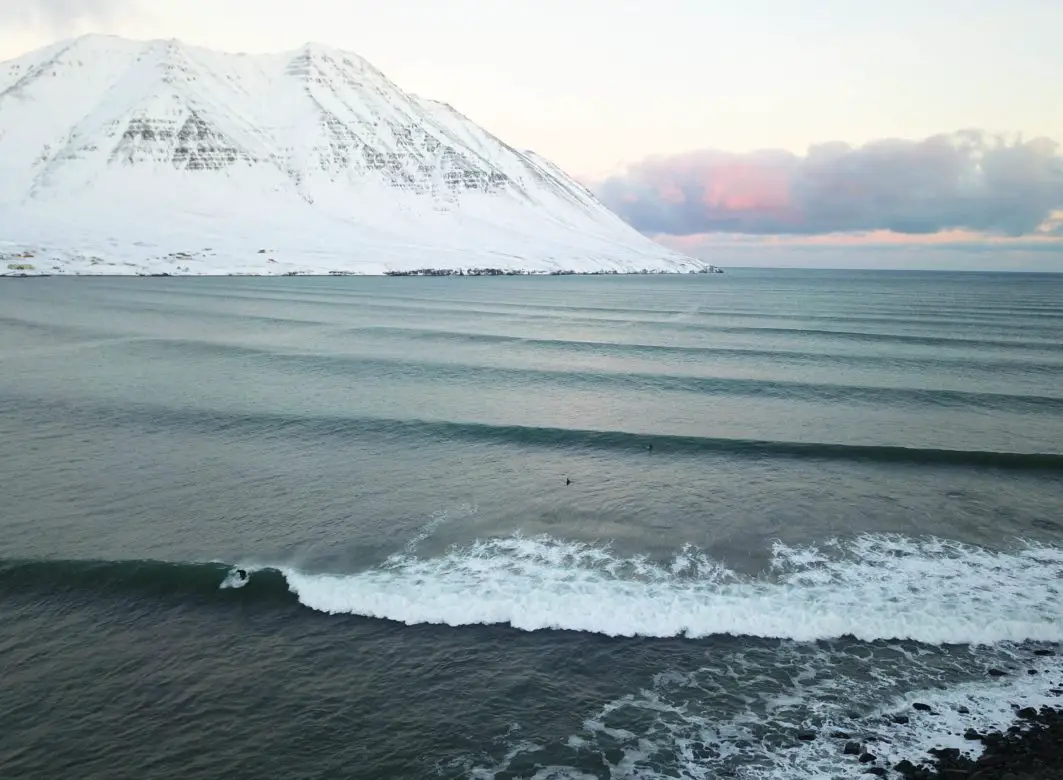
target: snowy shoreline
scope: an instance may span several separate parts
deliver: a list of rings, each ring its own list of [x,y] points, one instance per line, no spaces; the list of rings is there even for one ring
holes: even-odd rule
[[[123,257],[108,259],[100,255],[36,248],[0,249],[0,277],[19,278],[60,276],[127,277],[230,276],[269,277],[287,276],[460,277],[511,276],[589,276],[722,274],[724,269],[700,262],[697,267],[680,267],[664,264],[651,267],[602,267],[599,258],[587,258],[585,262],[562,265],[558,261],[531,260],[521,263],[510,257],[504,264],[491,264],[489,258],[470,258],[476,262],[465,264],[415,264],[408,262],[358,262],[342,256],[316,257],[310,252],[305,259],[291,260],[282,258],[280,253],[264,250],[216,253],[213,249],[190,252],[173,252],[163,256],[147,257],[130,251],[122,252]]]
[[[464,278],[530,276],[542,277],[547,276],[670,276],[703,275],[707,273],[724,274],[723,270],[708,272],[680,271],[623,271],[619,272],[585,271],[560,271],[556,272],[522,271],[499,273],[463,273],[459,270],[452,273],[426,274],[400,272],[382,273],[336,271],[324,272],[296,272],[274,273],[228,272],[148,273],[144,272],[128,273],[84,272],[0,271],[0,278],[20,279],[61,277],[108,278],[185,278],[232,277],[255,278],[301,277],[310,278],[363,277],[378,278],[412,277],[427,278],[451,277]]]

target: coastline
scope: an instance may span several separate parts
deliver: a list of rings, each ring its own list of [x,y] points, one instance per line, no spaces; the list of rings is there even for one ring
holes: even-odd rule
[[[1063,669],[1056,663],[1056,650],[1041,648],[1032,651],[1026,665],[1009,666],[1005,669],[991,668],[986,671],[986,679],[1023,678],[1040,681],[1043,693],[1027,703],[1009,702],[1012,719],[1006,726],[999,720],[994,728],[987,728],[976,706],[931,704],[913,700],[905,707],[867,719],[865,733],[833,731],[827,735],[842,754],[852,760],[854,777],[879,777],[906,780],[1059,780],[1063,775]],[[945,724],[945,730],[938,729],[939,740],[923,754],[899,758],[892,748],[891,739],[874,726],[876,722],[917,731],[928,726],[929,718]],[[797,736],[807,744],[819,737],[815,732],[805,732]],[[1045,703],[1045,699],[1059,699],[1059,704]],[[1044,662],[1053,664],[1050,670]]]
[[[130,273],[84,272],[45,272],[32,268],[10,268],[0,272],[0,278],[23,278],[78,277],[111,278],[145,277],[156,278],[189,277],[246,277],[261,278],[284,277],[344,277],[348,276],[369,277],[449,277],[574,276],[676,276],[725,274],[724,269],[710,265],[708,270],[643,270],[635,271],[601,270],[588,271],[572,270],[559,270],[545,271],[522,269],[517,270],[490,268],[448,268],[386,271],[378,273],[336,270],[322,271],[287,271],[275,273],[260,273],[233,271],[201,272],[180,271],[176,272],[150,272],[138,271]]]
[[[1018,710],[1015,723],[1004,731],[996,731],[982,734],[971,728],[965,732],[965,738],[982,743],[984,750],[976,759],[962,755],[956,748],[931,750],[931,760],[916,765],[911,762],[901,762],[892,769],[905,780],[1038,780],[1058,780],[1063,774],[1063,711],[1055,707],[1043,706],[1038,710],[1031,707]]]
[[[629,255],[624,253],[559,256],[530,251],[526,254],[502,255],[487,251],[474,253],[388,250],[349,253],[335,250],[322,251],[311,248],[254,249],[246,246],[221,247],[167,252],[143,246],[86,247],[78,250],[20,242],[0,241],[0,276],[16,277],[45,276],[240,276],[261,277],[284,276],[460,276],[537,276],[721,274],[723,269],[702,260],[670,254],[662,247],[662,254]]]

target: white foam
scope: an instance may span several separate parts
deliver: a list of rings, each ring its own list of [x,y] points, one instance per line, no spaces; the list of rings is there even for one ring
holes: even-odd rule
[[[736,778],[740,780],[831,779],[856,775],[863,770],[856,757],[844,755],[843,746],[851,739],[876,756],[875,766],[891,767],[904,758],[917,763],[930,759],[926,752],[933,747],[954,747],[971,756],[982,752],[982,743],[962,737],[968,727],[983,732],[1007,729],[1016,719],[1015,707],[1061,703],[1049,690],[1061,675],[1060,658],[1035,658],[1018,647],[936,652],[907,657],[896,647],[878,646],[873,679],[856,679],[845,648],[789,643],[781,646],[710,651],[703,666],[688,672],[674,670],[658,674],[649,688],[616,699],[585,719],[581,731],[560,740],[560,745],[603,757],[613,778]],[[515,742],[498,760],[480,759],[465,763],[472,777],[491,777],[516,765],[546,763],[559,747]],[[984,678],[984,665],[994,662],[1004,666],[1022,662],[1014,674],[1000,679]],[[582,777],[577,759],[570,768],[549,775],[558,778]],[[796,740],[797,731],[815,730],[817,739],[807,743]],[[932,712],[916,711],[911,705],[917,701],[931,706]],[[942,690],[938,686],[946,680],[967,678]],[[909,723],[892,723],[891,715],[906,715]],[[839,730],[849,737],[830,735]]]
[[[220,589],[241,588],[247,585],[251,576],[254,572],[269,568],[265,566],[259,566],[247,564],[239,566],[233,566],[226,575],[219,587]],[[240,578],[237,573],[240,568],[247,573],[247,578]]]
[[[432,514],[431,518],[421,529],[418,533],[407,542],[404,549],[406,554],[413,554],[421,543],[433,536],[440,527],[454,519],[459,519],[473,515],[478,512],[478,506],[471,504],[463,504],[453,512],[449,510],[440,510]]]
[[[508,624],[521,630],[564,629],[618,636],[697,637],[725,634],[806,641],[851,636],[864,640],[909,639],[930,644],[988,644],[1006,641],[1063,641],[1063,601],[1060,597],[1063,548],[1021,542],[1014,551],[996,552],[935,538],[917,539],[893,535],[869,535],[805,548],[774,544],[769,570],[757,577],[742,576],[690,546],[665,562],[617,555],[607,548],[554,539],[517,536],[478,542],[432,559],[406,553],[394,556],[376,568],[351,575],[320,575],[283,568],[290,588],[304,605],[326,613],[348,613],[403,622],[453,625]]]

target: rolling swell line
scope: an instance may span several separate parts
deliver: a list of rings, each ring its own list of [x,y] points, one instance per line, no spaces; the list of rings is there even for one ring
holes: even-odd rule
[[[526,297],[520,304],[481,298],[449,298],[450,303],[440,303],[438,297],[414,294],[414,288],[408,288],[404,294],[384,294],[380,288],[370,290],[346,288],[301,290],[303,297],[281,294],[261,295],[272,288],[259,287],[253,293],[188,288],[173,292],[184,295],[222,300],[238,299],[252,301],[262,299],[311,303],[326,300],[386,309],[419,309],[433,307],[455,312],[483,313],[482,306],[486,305],[496,312],[526,313],[535,311],[564,314],[584,312],[591,314],[647,315],[667,317],[689,315],[711,318],[738,318],[758,320],[790,320],[876,323],[881,324],[974,325],[1013,324],[1017,311],[1038,320],[1063,320],[1063,313],[1058,305],[1005,308],[972,306],[960,307],[912,307],[906,297],[903,305],[881,304],[856,307],[841,306],[834,300],[833,314],[818,314],[814,312],[778,312],[752,308],[710,308],[702,305],[693,311],[687,307],[647,308],[643,306],[570,304],[559,303],[554,294],[540,298]]]
[[[1063,352],[1063,345],[1056,338],[980,338],[924,335],[916,333],[891,333],[879,331],[838,330],[795,327],[721,325],[664,319],[582,318],[572,317],[563,321],[568,324],[633,326],[660,331],[678,331],[691,333],[778,337],[821,338],[837,341],[908,344],[921,346],[1026,349]],[[283,318],[258,315],[249,315],[221,310],[201,310],[191,307],[179,307],[175,310],[184,315],[243,321],[258,321],[275,324],[316,325],[327,327],[336,324],[331,321],[300,318]],[[522,313],[518,316],[508,313],[462,309],[438,309],[443,312],[455,316],[493,317],[505,320],[558,323],[557,317],[549,314]],[[158,307],[127,302],[110,307],[120,310],[162,312]]]
[[[289,327],[326,328],[335,324],[331,321],[324,319],[312,319],[250,314],[221,310],[195,309],[190,307],[180,308],[170,305],[165,308],[159,306],[134,302],[127,300],[120,303],[108,303],[108,309],[139,314],[143,312],[170,316],[193,317],[197,320],[214,319],[239,323],[256,323],[264,325]]]
[[[648,317],[650,322],[666,322],[674,316],[695,316],[711,320],[732,318],[759,321],[795,321],[967,328],[971,326],[1003,326],[1007,329],[1020,331],[1029,326],[1015,325],[1015,311],[981,316],[979,312],[961,308],[952,312],[918,310],[908,311],[891,308],[883,312],[870,313],[864,308],[830,314],[819,314],[812,312],[779,312],[698,307],[695,311],[688,308],[653,308],[625,306],[568,305],[554,301],[509,303],[497,300],[449,298],[445,303],[437,298],[378,294],[373,292],[342,291],[338,292],[306,291],[303,296],[248,294],[218,291],[188,290],[180,293],[222,300],[269,300],[287,303],[299,303],[347,306],[356,303],[359,308],[392,311],[444,311],[456,314],[529,314],[586,315],[591,319],[602,319],[608,322],[623,322]],[[1057,308],[1054,313],[1033,316],[1063,319]],[[1056,330],[1059,326],[1036,324],[1035,328]],[[600,317],[604,314],[630,315],[622,318]]]
[[[864,461],[882,463],[934,464],[1063,472],[1063,453],[1031,453],[915,448],[887,445],[862,445],[667,435],[525,426],[498,426],[474,423],[413,421],[386,421],[386,430],[404,429],[432,436],[492,441],[550,448],[576,448],[642,451],[652,444],[655,453],[692,455],[711,454],[760,458],[790,458],[816,460]]]
[[[679,321],[624,321],[628,324],[635,324],[659,330],[674,330],[699,333],[723,333],[743,335],[830,337],[838,340],[875,343],[901,343],[919,346],[926,346],[1021,349],[1052,352],[1063,352],[1063,347],[1057,339],[987,339],[887,333],[817,329],[704,325]],[[351,329],[347,332],[407,333],[412,334],[418,331],[425,333],[435,332],[458,336],[474,336],[479,334],[450,331],[385,326]],[[520,338],[501,336],[487,335],[488,338]],[[538,339],[525,339],[534,343]],[[767,351],[775,353],[775,349]]]
[[[361,417],[319,416],[258,412],[244,413],[131,405],[120,407],[73,408],[69,405],[36,400],[15,410],[22,415],[39,416],[53,405],[68,414],[84,414],[95,427],[104,422],[157,428],[162,427],[205,434],[247,434],[255,437],[318,440],[344,436],[357,440],[376,438],[390,442],[402,437],[424,440],[481,442],[496,445],[561,450],[606,450],[645,454],[651,444],[654,456],[719,457],[797,460],[970,467],[1063,474],[1063,453],[941,449],[883,445],[785,441],[636,433],[621,431],[506,425],[455,421]]]
[[[879,331],[859,331],[806,328],[759,327],[749,326],[711,326],[699,328],[720,333],[812,337],[826,337],[832,339],[851,341],[863,341],[877,343],[899,343],[928,346],[939,346],[943,347],[958,346],[987,347],[1021,347],[1040,348],[1050,351],[1063,351],[1063,345],[1054,339],[1005,339],[969,338],[883,332]],[[699,329],[697,325],[691,329]]]
[[[297,352],[282,352],[269,349],[213,342],[161,340],[157,345],[169,349],[188,350],[199,353],[265,359],[270,366],[287,365],[301,373],[310,370],[320,373],[373,377],[382,374],[424,380],[428,368],[430,378],[459,383],[479,382],[488,377],[497,382],[508,382],[523,386],[530,384],[558,384],[594,390],[605,388],[660,391],[710,396],[749,397],[847,404],[862,403],[878,407],[889,404],[914,405],[968,409],[976,408],[1007,412],[1063,412],[1063,397],[941,389],[819,383],[794,381],[656,373],[575,371],[476,364],[463,361],[445,362],[380,357],[334,356]]]
[[[729,325],[665,318],[629,318],[573,317],[560,321],[572,325],[635,327],[657,331],[674,331],[703,334],[724,334],[755,337],[823,338],[834,341],[840,341],[915,345],[919,346],[991,348],[995,347],[1041,349],[1053,352],[1063,352],[1063,348],[1057,338],[1058,328],[1015,328],[1015,337],[995,338],[960,336],[947,336],[874,330],[831,329],[799,326],[791,327],[760,325]],[[557,324],[559,320],[555,315],[526,312],[507,314],[487,311],[476,311],[478,317],[490,316],[509,321]],[[474,314],[469,310],[447,310],[453,316]],[[1033,331],[1042,331],[1040,338],[1030,336]]]
[[[667,355],[713,357],[750,357],[792,360],[817,364],[834,363],[843,365],[866,364],[877,366],[902,366],[923,367],[941,365],[954,365],[968,368],[1013,369],[1063,372],[1063,362],[1037,362],[1014,358],[989,359],[977,356],[928,356],[860,354],[763,348],[658,344],[626,341],[604,341],[530,337],[503,334],[410,327],[368,326],[345,329],[344,333],[363,335],[383,335],[430,342],[463,342],[471,344],[524,346],[536,348],[623,355]]]
[[[289,592],[287,583],[280,571],[270,568],[258,569],[242,589],[224,589],[220,587],[234,566],[217,562],[168,562],[156,560],[90,560],[17,559],[0,561],[0,589],[4,594],[51,592],[73,593],[86,592],[122,593],[131,592],[153,597],[179,596],[210,600],[238,593],[247,597],[296,603],[295,595]]]

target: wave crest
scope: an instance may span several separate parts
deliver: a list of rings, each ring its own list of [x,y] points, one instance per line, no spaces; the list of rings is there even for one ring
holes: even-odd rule
[[[346,574],[310,572],[282,565],[140,561],[0,561],[0,590],[46,592],[91,591],[204,601],[223,599],[304,606],[320,612],[352,615],[407,624],[507,625],[520,630],[569,630],[619,637],[703,637],[729,635],[808,642],[845,637],[861,640],[911,640],[933,645],[1063,641],[1063,547],[1027,542],[1012,551],[994,551],[943,539],[873,534],[807,546],[772,545],[769,565],[757,576],[738,573],[698,548],[686,546],[666,560],[617,553],[608,546],[521,535],[478,541],[436,557],[417,557],[412,544],[373,568]],[[237,565],[251,574],[247,583],[234,588]]]
[[[718,634],[811,641],[847,636],[863,640],[908,639],[931,644],[977,644],[1007,641],[1063,641],[1060,578],[1063,574],[1063,549],[1030,543],[1015,552],[994,552],[940,539],[917,540],[897,535],[867,535],[846,541],[834,540],[819,546],[792,547],[776,542],[768,571],[755,578],[735,573],[696,548],[686,547],[669,562],[654,562],[644,556],[622,557],[602,547],[540,537],[514,537],[482,541],[429,560],[397,554],[380,567],[352,575],[322,575],[282,569],[290,588],[304,605],[321,612],[354,614],[412,624],[425,623],[453,625],[504,624],[523,630],[558,629],[631,637],[705,637]]]

